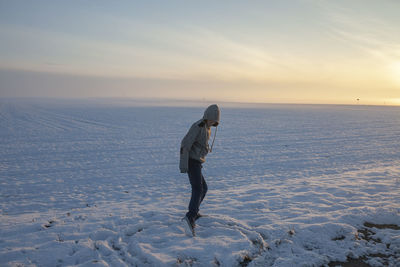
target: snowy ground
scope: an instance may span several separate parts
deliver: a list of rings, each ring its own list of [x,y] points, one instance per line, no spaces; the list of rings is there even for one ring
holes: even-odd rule
[[[203,169],[210,190],[200,210],[208,216],[198,219],[197,238],[188,237],[180,220],[186,211],[190,195],[188,179],[178,169],[179,144],[191,123],[200,118],[205,107],[140,107],[124,103],[110,105],[100,101],[59,101],[2,100],[0,105],[0,266],[66,266],[70,265],[93,266],[321,266],[362,257],[371,266],[396,266],[400,259],[400,108],[389,107],[341,106],[296,106],[270,105],[263,108],[233,108],[222,105],[221,121],[214,149]],[[376,228],[367,223],[393,225],[389,227]]]

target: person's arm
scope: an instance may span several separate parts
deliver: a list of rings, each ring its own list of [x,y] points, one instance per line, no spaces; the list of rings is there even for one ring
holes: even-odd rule
[[[189,130],[185,137],[183,139],[181,143],[180,154],[180,162],[179,166],[181,173],[186,173],[188,170],[189,152],[200,130],[200,127],[196,124],[194,124]]]

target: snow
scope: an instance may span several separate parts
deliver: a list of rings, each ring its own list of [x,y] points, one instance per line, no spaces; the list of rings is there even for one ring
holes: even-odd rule
[[[300,105],[271,105],[248,107],[235,107],[221,103],[221,121],[213,151],[208,157],[203,169],[209,190],[200,211],[206,215],[197,221],[196,237],[186,236],[181,219],[186,211],[190,196],[190,186],[186,175],[178,173],[179,142],[192,123],[201,117],[206,105],[190,107],[142,106],[137,102],[97,100],[27,100],[1,99],[0,104],[0,266],[285,266],[322,266],[331,262],[380,254],[388,255],[388,266],[396,266],[400,260],[400,230],[373,228],[372,240],[361,239],[359,231],[365,222],[400,225],[400,119],[398,107]],[[372,266],[384,266],[381,258],[372,256],[367,261]]]

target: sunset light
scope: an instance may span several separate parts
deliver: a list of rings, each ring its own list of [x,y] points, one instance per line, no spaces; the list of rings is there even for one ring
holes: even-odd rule
[[[395,81],[399,89],[400,89],[400,61],[398,61],[396,62],[391,65],[391,69],[392,73],[391,72],[394,81]]]
[[[161,4],[135,3],[116,4],[110,9],[106,3],[95,5],[88,3],[36,2],[0,2],[0,32],[2,39],[0,46],[0,97],[96,97],[159,98],[182,99],[211,99],[223,101],[276,103],[311,103],[352,104],[359,96],[370,104],[382,104],[384,99],[400,99],[400,84],[399,25],[399,15],[393,10],[400,10],[400,3],[386,0],[384,5],[374,1],[309,1],[299,0],[291,2],[259,2],[250,4],[239,1],[231,2],[228,9],[224,2],[204,4],[171,2],[167,8]]]
[[[178,0],[73,0],[0,0],[0,266],[89,266],[110,267],[258,266],[269,267],[330,266],[400,266],[400,0],[277,0],[273,1],[217,0],[186,1]]]

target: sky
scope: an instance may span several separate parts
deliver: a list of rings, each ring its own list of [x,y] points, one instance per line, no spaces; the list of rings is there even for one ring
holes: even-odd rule
[[[14,1],[0,0],[0,97],[102,98],[106,97],[129,98],[157,98],[195,100],[270,103],[372,104],[379,105],[400,105],[400,1],[340,0],[336,1],[310,0],[276,1],[137,1]]]

